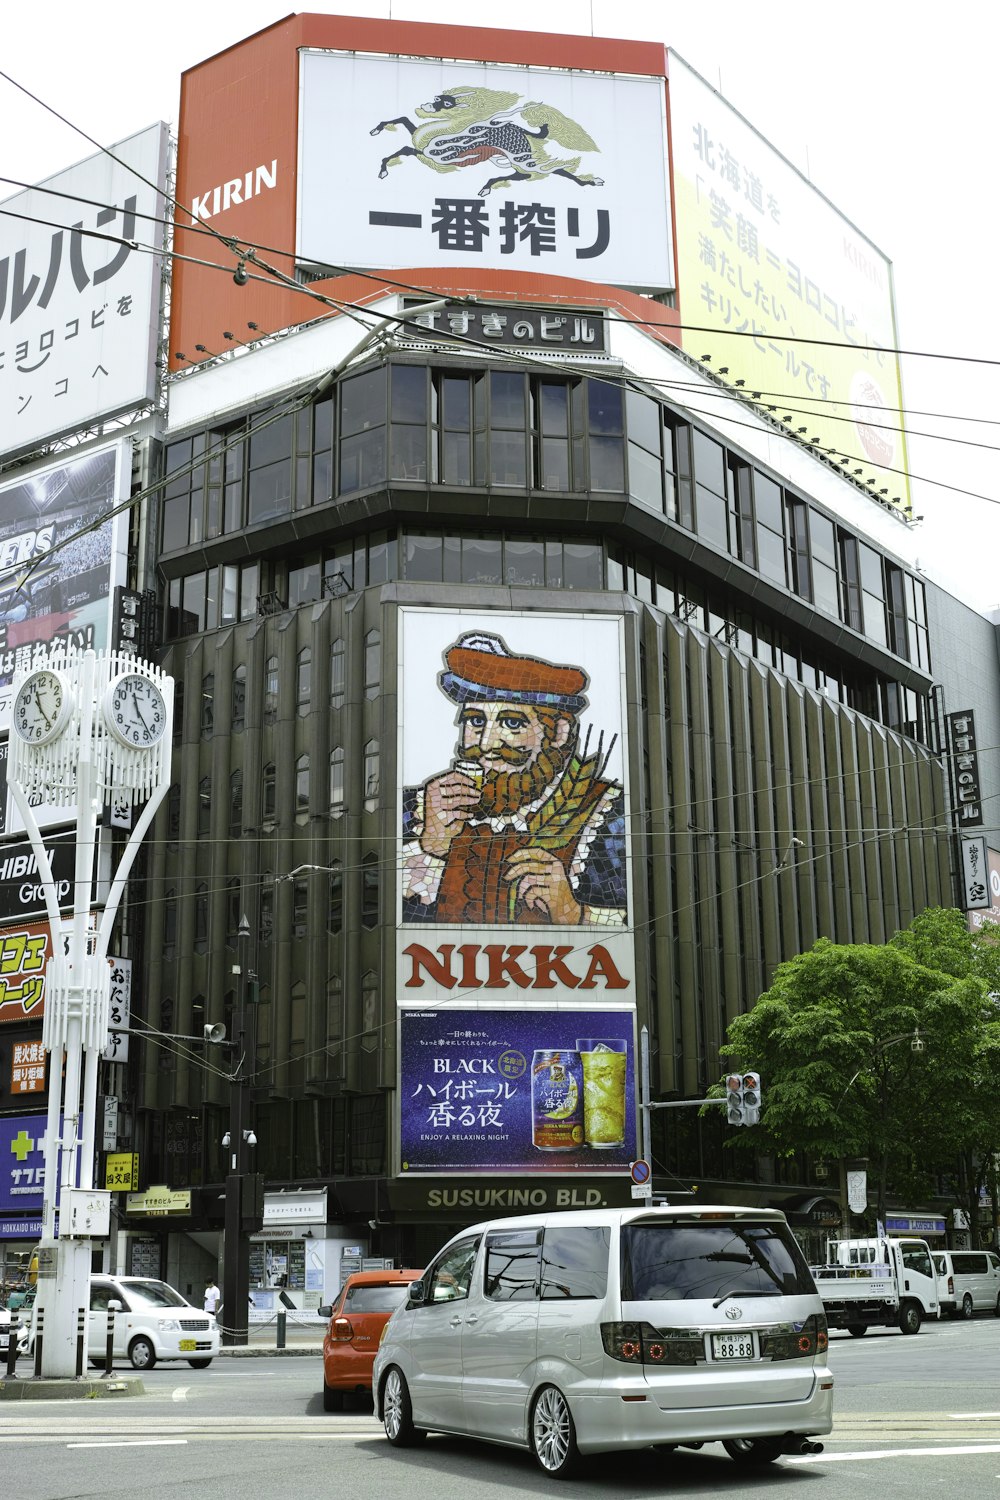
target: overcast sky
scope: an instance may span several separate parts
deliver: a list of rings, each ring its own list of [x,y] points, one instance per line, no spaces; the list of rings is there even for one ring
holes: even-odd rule
[[[1000,45],[1000,10],[983,0],[953,6],[940,26],[901,0],[844,0],[832,7],[721,0],[668,4],[661,0],[507,0],[501,9],[505,26],[660,41],[672,47],[824,192],[893,262],[900,347],[952,359],[907,356],[903,368],[914,513],[925,517],[918,531],[920,562],[933,576],[983,611],[1000,608],[1000,287],[997,276],[996,69]],[[122,0],[42,0],[42,4],[6,8],[0,68],[97,140],[109,144],[162,117],[176,127],[180,72],[289,13],[280,3],[173,0],[169,7],[142,8]],[[0,174],[23,182],[38,181],[92,153],[78,133],[0,78]],[[357,0],[342,13],[458,23],[490,17],[459,0]],[[318,3],[301,9],[332,13],[341,8]],[[0,182],[0,199],[15,190]]]

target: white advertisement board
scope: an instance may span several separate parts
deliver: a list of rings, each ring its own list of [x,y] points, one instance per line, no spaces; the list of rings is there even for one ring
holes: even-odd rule
[[[807,435],[879,473],[890,494],[908,500],[907,475],[884,471],[906,468],[906,451],[900,424],[901,390],[890,261],[698,74],[671,51],[669,58],[669,101],[677,235],[678,283],[685,349],[698,358],[710,356],[713,368],[727,367],[727,381],[785,402],[795,417],[792,430],[807,422]]]
[[[124,439],[112,445],[76,454],[0,484],[0,733],[9,730],[12,678],[20,665],[41,665],[53,650],[70,644],[100,650],[109,644],[114,586],[124,583],[128,515],[113,517],[109,512],[127,496],[132,473]],[[21,821],[12,817],[4,831],[17,831]],[[54,808],[48,810],[47,823],[60,820]]]
[[[500,267],[648,290],[673,287],[664,80],[462,62],[303,51],[300,62],[300,119],[297,254],[301,262],[350,267],[447,266]]]
[[[0,203],[0,456],[24,452],[48,438],[69,433],[152,400],[155,389],[155,360],[165,215],[162,193],[166,173],[169,128],[161,122],[109,148],[119,162],[102,152]]]

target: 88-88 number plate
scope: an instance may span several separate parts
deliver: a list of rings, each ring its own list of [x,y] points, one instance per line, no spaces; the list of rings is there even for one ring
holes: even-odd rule
[[[727,1363],[744,1360],[752,1360],[755,1355],[754,1337],[751,1332],[731,1333],[717,1333],[711,1336],[712,1357],[714,1361]]]

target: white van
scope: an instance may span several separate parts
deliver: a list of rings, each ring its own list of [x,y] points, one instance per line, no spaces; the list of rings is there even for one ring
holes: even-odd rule
[[[650,1446],[669,1448],[721,1441],[736,1461],[762,1465],[783,1454],[822,1451],[813,1438],[831,1431],[833,1378],[827,1366],[827,1323],[811,1274],[781,1212],[726,1206],[579,1211],[497,1220],[470,1227],[454,1237],[434,1259],[387,1324],[372,1373],[376,1411],[392,1444],[410,1447],[430,1430],[473,1436],[531,1450],[547,1476],[566,1477],[583,1454]]]
[[[172,1287],[158,1279],[96,1273],[91,1279],[88,1324],[88,1358],[93,1365],[103,1363],[106,1353],[109,1302],[118,1302],[119,1308],[114,1317],[113,1356],[117,1359],[127,1358],[133,1367],[140,1370],[150,1370],[158,1360],[183,1359],[196,1369],[206,1368],[219,1352],[220,1334],[215,1317],[190,1304]]]
[[[942,1314],[971,1318],[975,1311],[988,1310],[1000,1317],[1000,1257],[992,1251],[955,1251],[933,1252],[933,1259],[937,1276],[939,1300]]]

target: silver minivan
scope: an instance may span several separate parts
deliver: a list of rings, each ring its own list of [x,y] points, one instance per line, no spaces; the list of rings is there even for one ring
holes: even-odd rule
[[[991,1251],[953,1250],[933,1253],[941,1314],[971,1318],[976,1311],[991,1311],[1000,1317],[1000,1256]]]
[[[663,1207],[552,1213],[484,1222],[461,1231],[439,1252],[387,1324],[372,1373],[375,1404],[390,1443],[410,1447],[430,1430],[472,1436],[531,1450],[546,1475],[562,1478],[573,1472],[582,1454],[654,1446],[666,1449],[721,1441],[735,1461],[765,1464],[785,1453],[819,1452],[815,1438],[831,1430],[833,1378],[827,1364],[827,1324],[812,1276],[782,1213],[746,1207]]]

